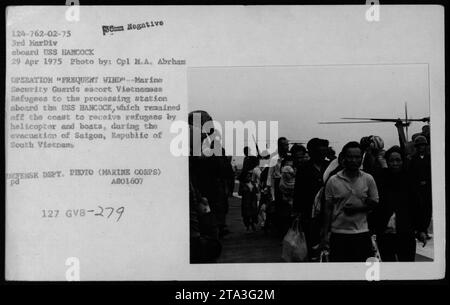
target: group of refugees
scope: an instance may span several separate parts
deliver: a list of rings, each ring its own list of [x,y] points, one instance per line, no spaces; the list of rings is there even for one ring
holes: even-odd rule
[[[248,147],[244,149],[245,158],[241,172],[237,178],[239,182],[239,192],[242,202],[242,218],[247,231],[256,231],[258,222],[265,231],[282,239],[294,223],[299,225],[305,237],[307,250],[307,261],[318,261],[325,250],[330,262],[364,262],[374,255],[374,236],[382,261],[414,261],[416,254],[416,238],[425,246],[430,237],[428,233],[432,215],[430,141],[429,125],[424,126],[421,133],[413,135],[411,143],[407,141],[403,131],[403,123],[399,120],[396,124],[400,143],[384,151],[383,139],[373,135],[345,144],[337,157],[327,139],[313,138],[305,146],[296,143],[290,148],[288,138],[280,137],[277,143],[277,153],[270,158],[268,167],[260,168],[261,155],[252,156]],[[230,158],[224,155],[217,157],[190,156],[191,262],[213,262],[219,257],[221,250],[220,238],[227,233],[225,221],[229,198],[232,194],[235,177]],[[202,121],[212,119],[206,112],[202,112]],[[191,130],[197,128],[190,123]]]

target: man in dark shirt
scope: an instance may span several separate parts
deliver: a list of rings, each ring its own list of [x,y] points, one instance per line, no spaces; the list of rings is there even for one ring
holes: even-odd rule
[[[297,170],[295,182],[293,207],[294,211],[300,215],[300,222],[306,238],[310,259],[314,256],[313,249],[314,246],[320,243],[320,233],[321,223],[319,220],[316,224],[312,218],[312,208],[314,201],[314,199],[321,187],[324,186],[323,176],[324,172],[330,163],[325,159],[328,151],[329,141],[324,139],[314,138],[307,143],[307,148],[311,159],[306,162]]]
[[[280,212],[284,209],[280,209],[280,205],[282,205],[282,198],[279,186],[281,179],[281,165],[283,161],[289,154],[289,143],[287,138],[283,137],[279,137],[277,143],[277,154],[272,157],[269,161],[269,166],[267,178],[267,185],[270,189],[271,201],[271,207],[273,207],[274,212],[271,218],[273,217],[273,223],[275,227],[275,231],[282,237],[287,232],[284,232],[284,220]]]
[[[219,231],[220,216],[224,209],[221,209],[223,201],[222,189],[220,184],[221,178],[221,160],[225,157],[219,156],[206,156],[202,154],[198,155],[201,150],[202,143],[211,132],[207,134],[202,131],[203,125],[207,122],[211,122],[212,119],[206,111],[194,111],[189,114],[188,120],[190,132],[189,180],[190,210],[190,245],[191,263],[212,263],[217,259],[221,251],[221,245],[218,239]],[[198,143],[194,140],[197,135],[194,134],[199,132],[200,136]]]
[[[242,167],[241,172],[238,178],[239,184],[239,189],[238,191],[239,195],[242,195],[242,187],[244,184],[244,180],[247,172],[248,172],[251,162],[250,150],[248,146],[245,146],[243,150],[244,154],[243,164]]]
[[[409,171],[411,176],[413,189],[415,191],[416,197],[419,203],[419,208],[424,217],[423,223],[421,225],[426,231],[431,223],[432,211],[431,177],[431,159],[427,147],[428,143],[425,137],[420,135],[414,139],[414,144],[416,152],[412,157],[409,164]]]

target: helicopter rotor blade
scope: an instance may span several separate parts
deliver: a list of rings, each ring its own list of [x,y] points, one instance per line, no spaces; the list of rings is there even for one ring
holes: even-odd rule
[[[384,123],[384,121],[349,121],[347,122],[319,122],[319,124],[345,124],[362,123]]]
[[[406,124],[406,120],[404,119],[399,118],[395,119],[391,119],[383,118],[385,119],[377,118],[343,118],[341,119],[354,120],[368,120],[372,121],[389,122],[396,122],[400,120],[401,121]],[[417,118],[419,119],[412,118],[408,118],[407,121],[408,123],[413,121],[428,122],[429,122],[430,118],[429,117],[426,117],[422,118]]]
[[[408,118],[408,123],[415,121],[418,122],[427,122],[429,121],[429,117],[424,117],[426,118],[416,119],[412,119]]]
[[[372,121],[389,122],[394,122],[398,121],[398,117],[397,119],[383,118],[343,118],[341,119],[354,120],[368,120]]]

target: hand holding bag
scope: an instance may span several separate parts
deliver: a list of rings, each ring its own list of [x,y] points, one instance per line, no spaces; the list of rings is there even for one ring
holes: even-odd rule
[[[329,262],[329,254],[328,250],[322,250],[320,254],[320,257],[319,262],[322,263]]]

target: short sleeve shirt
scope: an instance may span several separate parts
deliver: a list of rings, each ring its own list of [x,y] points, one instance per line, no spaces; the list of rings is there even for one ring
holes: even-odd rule
[[[268,186],[272,186],[272,179],[282,178],[281,177],[281,165],[282,159],[277,153],[276,155],[272,157],[269,161],[269,170],[267,180],[267,184]]]
[[[354,234],[368,232],[367,212],[360,212],[350,215],[344,212],[343,207],[347,204],[352,204],[353,206],[364,207],[368,198],[376,202],[379,200],[377,187],[374,179],[370,174],[360,171],[357,177],[351,178],[344,175],[342,170],[330,178],[325,188],[325,201],[332,204],[332,209],[331,232],[335,233],[350,234]]]

